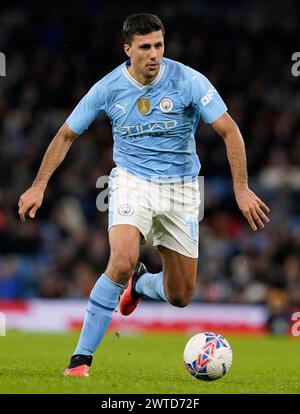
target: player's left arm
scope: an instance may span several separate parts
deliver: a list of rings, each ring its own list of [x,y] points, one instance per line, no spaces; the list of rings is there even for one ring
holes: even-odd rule
[[[252,230],[257,230],[257,228],[264,228],[269,221],[266,213],[269,213],[270,209],[254,192],[249,189],[248,184],[247,164],[244,140],[238,126],[227,112],[226,112],[210,125],[214,128],[214,129],[224,140],[226,147],[227,155],[231,170],[234,191],[237,203],[244,216],[245,216]]]

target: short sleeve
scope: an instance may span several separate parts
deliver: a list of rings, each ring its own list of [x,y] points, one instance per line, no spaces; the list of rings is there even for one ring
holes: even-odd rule
[[[106,108],[106,89],[104,85],[103,81],[99,81],[91,88],[87,94],[83,97],[67,119],[66,122],[72,131],[78,134],[83,133],[101,112],[105,112]]]
[[[201,117],[205,123],[210,124],[216,120],[227,111],[227,107],[223,100],[215,88],[207,78],[199,72],[192,70],[191,82],[191,94],[192,104],[199,112]]]

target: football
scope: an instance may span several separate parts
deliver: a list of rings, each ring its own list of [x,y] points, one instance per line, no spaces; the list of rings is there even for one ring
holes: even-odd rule
[[[183,356],[185,365],[190,374],[199,380],[208,381],[216,380],[224,376],[230,370],[232,363],[232,350],[228,341],[222,336],[215,333],[206,332],[197,334],[190,338],[185,347]]]

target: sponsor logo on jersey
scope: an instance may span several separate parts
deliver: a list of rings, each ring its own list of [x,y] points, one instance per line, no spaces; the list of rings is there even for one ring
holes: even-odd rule
[[[138,104],[138,110],[142,115],[146,115],[150,110],[150,98],[139,98],[137,102]]]
[[[212,102],[213,96],[217,91],[212,85],[211,87],[207,92],[201,99],[201,102],[203,106],[206,106],[211,100]]]
[[[171,111],[172,111],[173,107],[173,101],[169,98],[163,98],[160,103],[160,107],[161,111],[167,113]]]
[[[127,103],[123,104],[115,104],[115,107],[120,110],[123,111],[124,115],[126,113],[126,109]]]
[[[132,206],[128,204],[125,204],[121,205],[118,209],[119,214],[123,216],[131,216],[134,212],[134,210]]]
[[[177,120],[168,120],[170,121],[165,121],[149,123],[144,125],[139,124],[137,125],[114,125],[114,131],[123,135],[147,135],[155,133],[163,134],[177,127]]]

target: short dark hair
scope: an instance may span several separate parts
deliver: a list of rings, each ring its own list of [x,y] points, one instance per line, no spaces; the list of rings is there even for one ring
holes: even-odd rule
[[[137,14],[133,14],[127,17],[124,22],[123,27],[123,32],[124,42],[127,44],[131,44],[134,35],[144,35],[152,33],[152,32],[161,30],[163,35],[165,34],[164,26],[161,20],[157,16],[153,14],[143,13],[139,13]]]

